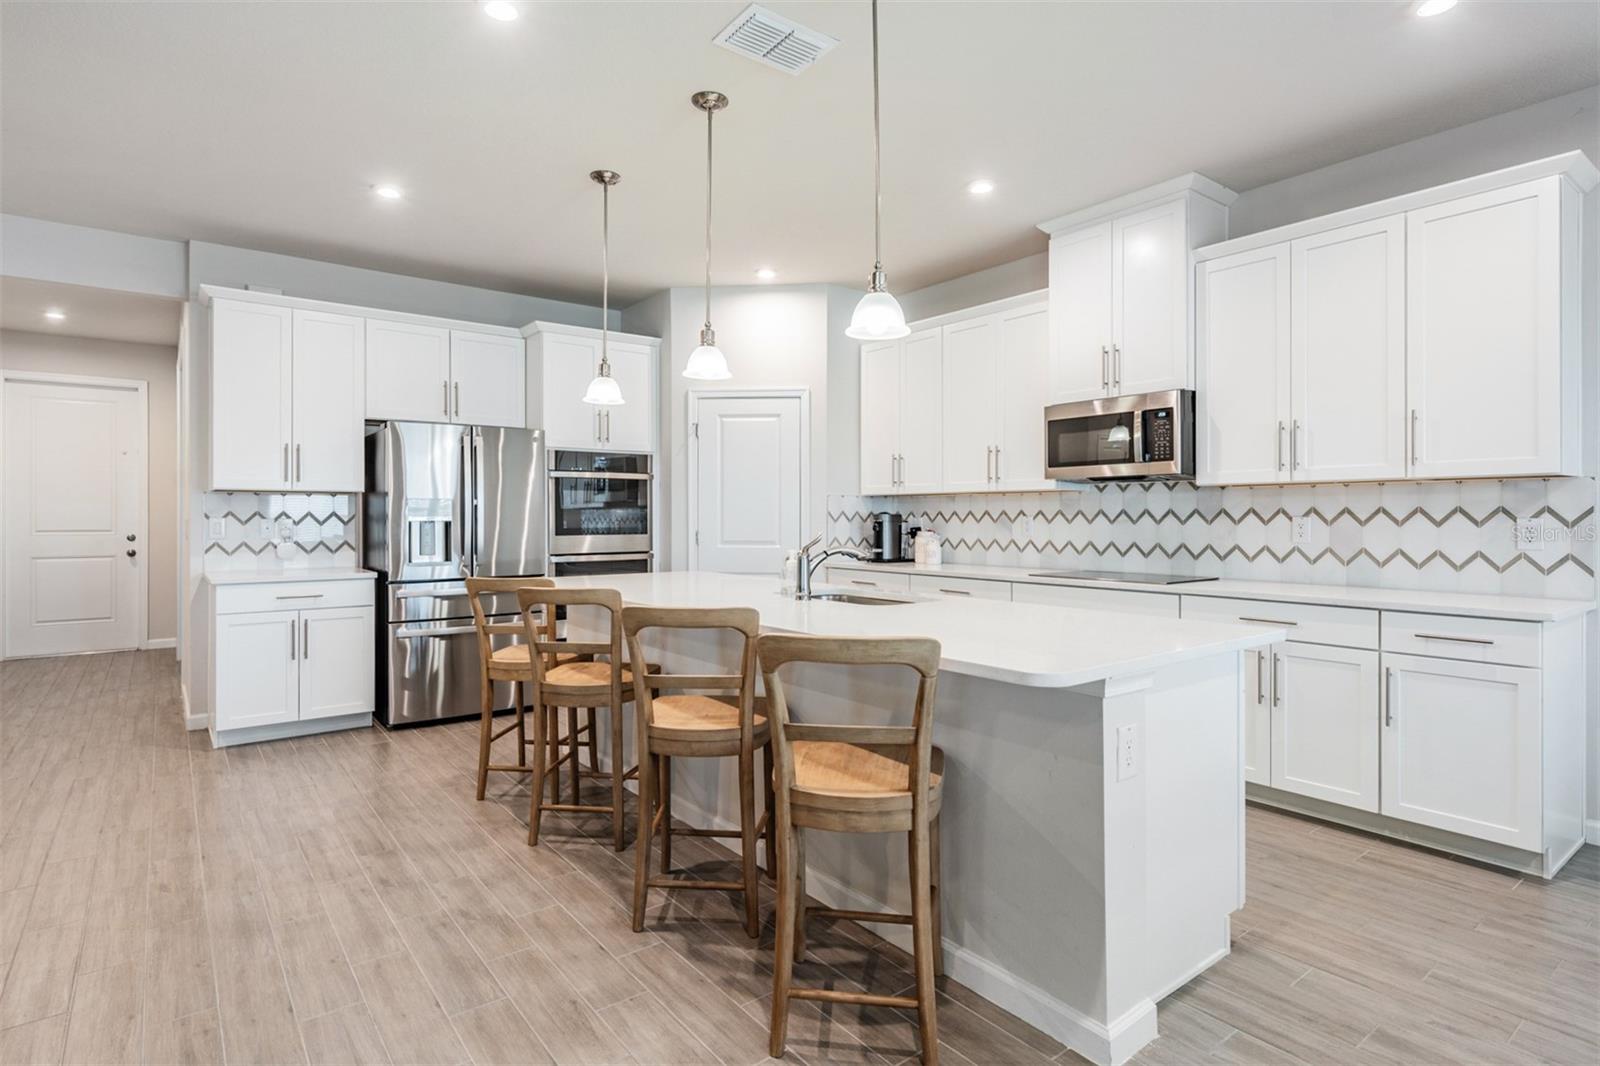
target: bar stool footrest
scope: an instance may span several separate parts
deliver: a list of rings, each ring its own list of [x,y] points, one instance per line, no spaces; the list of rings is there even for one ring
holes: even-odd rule
[[[862,922],[870,922],[909,925],[914,923],[911,915],[856,910],[807,907],[806,912],[807,917],[825,917]]]
[[[849,992],[831,989],[791,987],[788,994],[790,998],[894,1008],[918,1009],[918,1000],[914,997]]]
[[[534,768],[531,766],[522,766],[514,764],[490,764],[485,768],[490,771],[505,772],[532,773]]]
[[[540,802],[540,811],[551,811],[571,813],[611,813],[614,808],[610,805],[595,805]]]
[[[692,889],[731,891],[743,891],[744,885],[742,881],[707,881],[675,878],[668,876],[657,876],[647,879],[648,888]]]
[[[694,827],[670,827],[668,831],[677,836],[739,839],[742,835],[740,830],[719,830]]]

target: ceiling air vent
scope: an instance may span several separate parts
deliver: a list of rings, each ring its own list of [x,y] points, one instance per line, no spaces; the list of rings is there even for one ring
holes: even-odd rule
[[[798,74],[812,66],[819,58],[838,44],[837,40],[793,22],[753,3],[714,38],[714,43],[764,64],[792,74]]]

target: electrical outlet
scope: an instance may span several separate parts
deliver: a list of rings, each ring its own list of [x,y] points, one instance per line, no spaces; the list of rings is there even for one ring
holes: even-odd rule
[[[1513,527],[1514,545],[1524,551],[1538,551],[1546,542],[1545,530],[1542,522],[1538,520],[1518,520]]]
[[[207,529],[209,538],[213,540],[222,540],[226,535],[226,519],[213,517],[208,519]]]
[[[1292,520],[1292,544],[1299,545],[1306,543],[1309,538],[1309,516],[1295,516]]]
[[[1117,759],[1116,780],[1121,781],[1133,778],[1139,774],[1138,726],[1134,724],[1127,724],[1117,727],[1116,761]]]

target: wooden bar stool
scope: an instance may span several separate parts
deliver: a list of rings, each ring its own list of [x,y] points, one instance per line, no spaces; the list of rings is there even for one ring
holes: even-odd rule
[[[526,642],[514,642],[498,649],[492,648],[494,635],[525,636],[525,626],[520,618],[514,622],[490,622],[491,616],[510,613],[511,604],[495,605],[493,596],[513,597],[517,589],[527,587],[555,587],[552,581],[542,578],[466,578],[465,585],[478,636],[481,688],[481,720],[476,799],[484,800],[489,771],[531,773],[525,750],[530,743],[525,728],[526,687],[535,682],[534,669]],[[515,721],[498,732],[493,731],[494,683],[503,681],[513,684]],[[514,730],[518,740],[516,764],[490,764],[491,744]],[[592,767],[597,763],[592,717],[585,729],[572,731],[567,739],[574,746],[587,735]],[[556,642],[555,612],[547,610],[542,613],[538,628],[548,642]],[[549,665],[578,660],[577,655],[552,653],[546,656]]]
[[[743,891],[745,902],[745,928],[751,938],[759,937],[759,901],[755,841],[766,833],[770,857],[773,847],[770,737],[765,701],[755,696],[756,641],[760,619],[757,610],[746,608],[707,609],[626,607],[621,615],[632,663],[646,662],[639,634],[652,629],[738,634],[740,645],[737,674],[666,674],[652,670],[635,676],[637,757],[639,768],[639,827],[635,842],[636,866],[633,902],[633,930],[642,933],[649,887]],[[672,760],[679,757],[738,759],[740,829],[673,828],[670,807]],[[671,878],[671,841],[673,834],[740,839],[742,878],[736,882]],[[755,820],[755,749],[761,749],[765,806],[760,823]],[[651,845],[659,832],[662,842],[661,875],[649,876]]]
[[[769,705],[774,755],[778,850],[778,902],[770,1055],[783,1056],[790,998],[917,1009],[922,1062],[933,1066],[938,1060],[934,979],[943,969],[939,897],[939,816],[942,800],[943,752],[931,745],[933,707],[941,650],[935,639],[765,635],[756,642]],[[907,832],[913,908],[909,915],[816,908],[816,914],[865,922],[885,922],[912,925],[916,996],[895,996],[791,986],[792,964],[804,954],[805,891],[803,829],[862,833]],[[790,720],[779,672],[788,663],[908,667],[918,678],[912,725],[896,727],[798,723]]]
[[[634,678],[623,660],[620,618],[623,604],[616,589],[521,587],[516,594],[528,644],[535,649],[531,704],[534,717],[534,755],[528,843],[537,846],[542,813],[547,810],[577,813],[611,813],[614,847],[623,850],[623,782],[638,773],[638,767],[624,770],[622,706],[634,700]],[[609,615],[609,635],[606,641],[557,643],[541,627],[543,618],[553,617],[557,607],[597,607]],[[581,770],[578,763],[576,713],[580,710],[590,711],[589,738],[592,742],[600,711],[609,710],[612,745],[610,772]],[[546,775],[559,772],[563,758],[554,737],[556,711],[569,708],[569,736],[567,747],[573,773],[571,803],[560,803],[554,787],[549,801],[544,798]],[[609,777],[613,801],[608,805],[580,803],[579,783],[582,776]],[[575,660],[550,664],[548,656],[564,652],[578,656]],[[559,749],[554,763],[549,758],[552,745]]]

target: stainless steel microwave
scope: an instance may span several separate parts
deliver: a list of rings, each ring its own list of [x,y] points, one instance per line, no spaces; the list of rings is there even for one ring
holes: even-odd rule
[[[1045,410],[1046,476],[1060,480],[1192,480],[1195,472],[1194,391],[1185,389],[1105,398],[1049,406]]]

